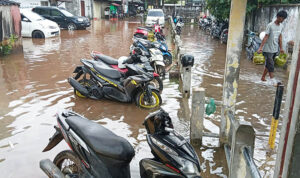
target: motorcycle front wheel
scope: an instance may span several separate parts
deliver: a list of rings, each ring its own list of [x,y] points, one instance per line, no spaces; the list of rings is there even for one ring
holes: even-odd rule
[[[172,64],[172,57],[173,56],[165,55],[163,56],[165,65],[168,66]]]
[[[137,93],[135,100],[137,106],[143,108],[150,109],[158,107],[162,104],[162,100],[160,95],[158,91],[152,90],[152,102],[150,103],[148,103],[145,99],[146,92],[140,91]]]
[[[156,76],[158,77],[154,77],[154,78],[151,82],[150,80],[150,85],[154,86],[155,88],[159,89],[160,92],[162,92],[163,88],[163,83],[161,79],[159,78],[161,77]]]
[[[79,158],[75,155],[73,151],[69,150],[66,150],[61,152],[54,158],[53,162],[61,171],[65,176],[68,175],[72,176],[77,175],[78,178],[80,173],[82,173],[81,162]]]
[[[163,66],[157,65],[156,68],[157,69],[156,73],[163,77],[165,76],[165,67]]]

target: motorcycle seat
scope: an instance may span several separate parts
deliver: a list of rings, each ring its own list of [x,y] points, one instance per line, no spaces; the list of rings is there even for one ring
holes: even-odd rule
[[[111,158],[127,162],[131,161],[135,154],[134,150],[131,144],[127,140],[122,137],[118,136],[108,129],[95,122],[89,120],[85,118],[78,116],[69,116],[66,120],[72,130],[90,147],[100,156],[110,157]]]
[[[122,76],[121,72],[109,66],[103,62],[99,61],[91,61],[91,63],[93,63],[94,68],[100,73],[109,78],[113,79],[117,79],[122,78]]]
[[[96,57],[100,60],[106,63],[106,64],[113,65],[118,65],[118,60],[109,56],[108,56],[101,54],[95,54]]]

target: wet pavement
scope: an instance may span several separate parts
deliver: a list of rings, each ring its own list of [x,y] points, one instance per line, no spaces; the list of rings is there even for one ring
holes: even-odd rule
[[[72,89],[66,80],[72,73],[76,65],[80,64],[80,58],[89,58],[90,51],[95,50],[116,58],[120,56],[128,55],[133,32],[139,24],[138,20],[113,22],[102,20],[93,22],[91,29],[70,32],[63,29],[60,37],[49,39],[33,39],[27,38],[23,39],[23,51],[0,58],[0,167],[1,177],[46,177],[39,168],[39,160],[46,158],[53,159],[57,153],[69,147],[62,141],[58,146],[46,153],[41,152],[48,142],[48,138],[54,133],[53,127],[56,123],[55,115],[58,110],[71,109],[108,128],[118,135],[125,137],[135,147],[136,155],[131,163],[132,177],[139,177],[138,163],[141,158],[152,157],[145,138],[146,132],[142,124],[146,115],[151,111],[138,108],[133,104],[127,104],[106,100],[97,101],[75,97]],[[206,95],[221,101],[226,46],[208,37],[195,26],[186,26],[183,31],[182,40],[187,52],[195,56],[192,79],[193,86],[200,86],[206,88]],[[274,102],[275,88],[269,84],[260,82],[260,76],[264,66],[257,66],[242,58],[236,113],[240,120],[248,121],[252,123],[257,134],[268,135],[271,121],[272,107]],[[163,108],[170,113],[176,130],[188,139],[189,135],[189,110],[190,100],[182,99],[177,81],[170,81],[167,77],[164,81],[164,90],[162,94]],[[200,156],[203,177],[227,177],[227,168],[223,150],[218,148],[218,139],[205,138],[203,147],[196,149]],[[268,138],[263,136],[257,136],[254,155],[257,164],[260,168],[263,175],[269,175],[275,163],[275,152],[268,155],[265,150]],[[211,132],[218,133],[218,127],[220,119],[220,108],[217,108],[217,112],[205,119],[205,129]],[[282,82],[287,80],[284,70],[277,70],[275,74]]]

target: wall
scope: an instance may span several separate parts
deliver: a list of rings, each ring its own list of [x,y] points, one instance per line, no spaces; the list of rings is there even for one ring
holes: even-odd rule
[[[101,7],[101,2],[99,1],[94,1],[93,9],[94,13],[93,11],[94,15],[94,18],[100,19],[102,17],[101,14],[101,10],[102,12]]]
[[[2,12],[2,28],[0,29],[0,33],[3,35],[0,35],[2,38],[1,37],[0,42],[4,40],[5,39],[10,37],[10,35],[14,33],[13,23],[11,15],[11,6],[0,6],[0,12]]]
[[[66,2],[65,5],[66,10],[77,16],[81,16],[81,1],[84,1],[85,7],[85,16],[91,18],[93,17],[92,12],[92,3],[91,5],[92,1],[90,0],[73,0],[70,2]]]
[[[48,0],[14,0],[15,2],[19,2],[20,4],[20,8],[32,8],[37,6],[41,6],[41,1],[47,1],[48,3]],[[49,2],[48,5],[50,4]]]
[[[103,18],[105,17],[104,14],[104,9],[109,6],[109,2],[107,1],[101,1],[97,0],[99,1],[94,0],[93,9],[94,18],[101,19],[99,18]]]
[[[276,17],[276,14],[281,10],[286,10],[288,14],[288,18],[284,21],[283,26],[284,24],[283,35],[283,46],[286,50],[287,44],[287,43],[295,38],[297,22],[297,20],[299,12],[300,4],[296,5],[275,5],[263,7],[259,9],[258,10],[247,17],[247,21],[246,25],[248,29],[252,30],[252,31],[260,33],[260,32],[265,31],[267,24],[273,21],[275,21]]]

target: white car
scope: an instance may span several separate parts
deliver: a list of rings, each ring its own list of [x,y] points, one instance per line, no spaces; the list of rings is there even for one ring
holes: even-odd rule
[[[46,38],[50,37],[59,36],[60,34],[60,29],[57,23],[46,19],[39,15],[35,13],[29,9],[21,9],[20,12],[21,12],[22,28],[21,33],[22,37],[42,38]]]
[[[164,27],[165,22],[163,10],[161,9],[152,9],[148,11],[148,13],[146,21],[146,26],[151,27],[157,22],[158,19],[159,21],[159,25],[163,27]]]

